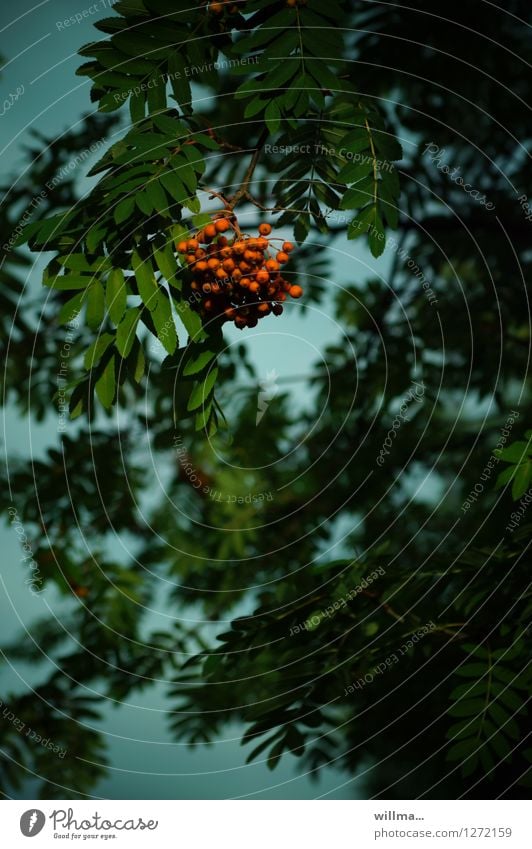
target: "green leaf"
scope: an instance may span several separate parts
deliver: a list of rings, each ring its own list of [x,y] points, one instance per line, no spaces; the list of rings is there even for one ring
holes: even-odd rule
[[[523,461],[526,457],[529,447],[529,443],[522,441],[516,441],[509,446],[503,449],[495,449],[493,453],[502,460],[512,463],[517,464]]]
[[[505,470],[498,475],[495,487],[495,489],[499,489],[506,485],[514,476],[519,466],[508,466]]]
[[[186,113],[191,112],[191,93],[190,84],[186,74],[185,63],[178,50],[174,50],[169,53],[168,62],[169,79],[176,102],[181,106]]]
[[[138,384],[144,375],[145,371],[145,358],[142,346],[140,343],[138,346],[137,356],[134,373],[134,379]]]
[[[189,336],[192,341],[199,341],[203,331],[203,328],[201,318],[198,313],[194,312],[186,301],[182,301],[176,304],[177,313],[185,328]]]
[[[102,405],[106,408],[111,408],[114,399],[116,387],[115,360],[115,356],[111,356],[101,376],[95,385],[95,391]]]
[[[171,244],[167,244],[163,247],[159,248],[154,248],[153,254],[157,267],[167,282],[169,282],[173,280],[178,270],[177,264]]]
[[[281,112],[275,100],[271,100],[265,111],[265,122],[269,130],[272,135],[277,133],[280,127],[281,121]]]
[[[383,253],[385,246],[385,236],[384,227],[376,209],[375,210],[372,225],[369,231],[369,238],[368,236],[369,245],[372,255],[377,258]]]
[[[121,356],[125,358],[129,355],[136,337],[136,327],[140,317],[141,312],[139,308],[135,308],[127,311],[124,317],[118,326],[116,336],[116,340],[115,345]]]
[[[89,328],[93,330],[97,330],[103,321],[105,306],[105,299],[104,288],[99,280],[94,280],[91,284],[87,292],[86,307],[86,318]]]
[[[461,666],[460,666],[455,669],[455,674],[463,677],[474,678],[478,678],[486,675],[488,670],[484,664],[479,663],[475,663],[467,664],[467,663]]]
[[[209,363],[217,356],[217,352],[209,349],[205,349],[205,346],[190,346],[190,352],[187,358],[186,364],[183,370],[183,375],[188,376],[196,374],[204,370]]]
[[[358,238],[368,231],[372,225],[374,211],[374,207],[371,205],[360,212],[348,225],[348,239],[352,240]]]
[[[356,162],[349,162],[343,166],[337,176],[337,181],[344,183],[354,183],[358,182],[369,175],[373,173],[373,164],[370,158],[368,157],[368,161]]]
[[[136,91],[131,93],[129,104],[131,120],[134,126],[145,119],[146,93],[142,91],[138,92]]]
[[[156,309],[150,314],[157,331],[157,337],[163,346],[169,354],[173,354],[176,348],[178,342],[169,299],[167,295],[163,290],[159,290]]]
[[[167,171],[160,175],[160,181],[169,194],[177,203],[182,205],[189,195],[188,191],[179,178],[175,171]]]
[[[281,758],[283,751],[285,747],[285,741],[284,736],[273,746],[271,750],[267,759],[267,765],[270,770],[273,770],[278,764]]]
[[[156,180],[152,180],[146,184],[146,192],[154,209],[164,216],[167,217],[171,217],[168,209],[168,199],[160,183]]]
[[[401,145],[397,140],[393,134],[379,131],[373,131],[373,137],[375,146],[378,153],[385,159],[389,161],[401,160],[403,157],[403,151]]]
[[[137,283],[140,296],[143,302],[150,311],[156,310],[157,305],[158,287],[152,267],[149,261],[142,260],[137,251],[133,249],[132,256],[132,265]]]
[[[448,712],[451,716],[458,717],[471,717],[482,713],[485,707],[485,699],[476,698],[474,699],[470,699],[457,701],[449,708]]]
[[[69,274],[67,275],[58,275],[48,278],[43,278],[43,284],[44,286],[58,290],[64,291],[80,289],[86,289],[89,285],[93,277]]]
[[[135,200],[134,195],[130,197],[127,197],[117,204],[114,210],[113,216],[116,224],[119,225],[129,218],[135,209]]]
[[[126,309],[127,299],[127,294],[125,281],[123,273],[121,269],[113,269],[109,274],[106,283],[106,304],[109,316],[114,325],[118,325],[122,318]]]
[[[90,370],[98,365],[101,358],[109,346],[115,339],[114,335],[109,333],[103,333],[93,342],[87,350],[84,357],[84,366],[86,370]]]
[[[210,370],[205,380],[197,384],[193,390],[190,396],[187,407],[188,411],[192,411],[201,406],[204,406],[209,399],[210,394],[215,384],[218,373],[218,368],[215,367]]]
[[[86,292],[81,292],[68,300],[61,308],[59,312],[58,319],[61,324],[68,323],[74,320],[81,310],[84,300],[86,296]]]
[[[512,499],[517,500],[523,496],[529,487],[532,476],[532,461],[526,461],[518,465],[514,475],[512,489]]]
[[[462,761],[468,757],[479,748],[480,744],[479,740],[474,737],[472,737],[456,744],[451,747],[446,755],[446,759],[450,761]]]
[[[362,207],[372,200],[374,195],[374,181],[373,176],[369,176],[359,181],[354,187],[348,189],[341,200],[340,209],[353,209]]]

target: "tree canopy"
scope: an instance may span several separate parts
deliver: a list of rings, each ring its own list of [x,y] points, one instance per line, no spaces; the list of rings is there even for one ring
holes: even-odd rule
[[[167,722],[176,740],[202,745],[236,720],[243,725],[243,760],[264,759],[272,769],[288,751],[315,777],[331,765],[363,779],[368,795],[383,798],[519,797],[527,793],[532,750],[526,738],[529,659],[532,442],[530,399],[530,144],[530,40],[524,0],[505,4],[384,4],[353,0],[254,0],[214,3],[173,0],[118,0],[109,17],[96,23],[97,40],[79,49],[93,107],[81,126],[53,140],[34,132],[23,176],[4,188],[0,282],[4,399],[39,421],[57,416],[58,442],[43,459],[8,457],[2,476],[2,506],[7,523],[16,515],[32,545],[32,570],[22,562],[20,580],[37,592],[54,585],[71,605],[65,622],[46,617],[2,650],[9,662],[54,660],[46,679],[30,692],[4,698],[15,716],[68,751],[58,778],[53,754],[29,743],[12,722],[0,725],[4,792],[37,774],[45,797],[91,793],[106,769],[105,737],[92,726],[106,698],[119,700],[163,680],[174,706]],[[291,326],[293,296],[301,309],[317,308],[338,322],[338,339],[308,364],[305,410],[294,403],[294,385],[263,388],[263,416],[257,413],[258,375],[245,342],[268,327]],[[165,631],[146,629],[147,612],[162,587],[174,620]],[[68,167],[97,149],[90,190],[81,192]],[[282,262],[258,244],[263,223],[273,228],[268,244],[293,245]],[[234,263],[225,276],[196,267],[211,260]],[[127,536],[129,557],[117,557],[112,542]],[[239,270],[236,242],[249,252],[248,270]],[[229,227],[209,237],[208,228],[222,219]],[[243,332],[235,345],[233,321]]]

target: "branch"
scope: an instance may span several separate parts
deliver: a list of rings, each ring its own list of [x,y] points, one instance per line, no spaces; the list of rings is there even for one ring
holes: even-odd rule
[[[244,179],[240,187],[231,199],[230,208],[233,209],[240,200],[246,196],[253,175],[259,159],[262,148],[268,136],[268,129],[264,128],[257,143],[257,147],[254,153],[249,166],[244,177]]]

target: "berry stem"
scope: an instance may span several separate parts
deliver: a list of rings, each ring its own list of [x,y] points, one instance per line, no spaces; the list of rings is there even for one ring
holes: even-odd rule
[[[243,181],[240,187],[230,200],[230,208],[233,209],[242,198],[246,197],[247,192],[256,167],[258,163],[263,146],[268,136],[268,129],[264,128],[257,142],[257,146],[244,177]]]

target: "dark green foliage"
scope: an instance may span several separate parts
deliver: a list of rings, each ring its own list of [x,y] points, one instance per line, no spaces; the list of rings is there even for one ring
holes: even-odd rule
[[[78,204],[71,184],[49,195],[19,240],[47,253],[43,290],[22,287],[29,255],[21,246],[7,251],[0,278],[8,397],[24,410],[42,419],[59,401],[56,364],[73,315],[81,315],[68,358],[67,394],[76,429],[38,462],[18,460],[2,473],[3,508],[10,508],[9,484],[46,587],[55,585],[70,602],[69,639],[55,621],[38,622],[27,639],[4,648],[7,659],[55,659],[59,668],[37,691],[35,714],[77,758],[103,765],[88,771],[72,760],[64,780],[70,794],[92,793],[105,769],[98,730],[78,730],[91,706],[67,686],[70,678],[118,701],[156,679],[165,679],[173,708],[168,724],[176,740],[196,745],[216,739],[230,722],[243,725],[244,758],[264,760],[271,769],[291,751],[313,775],[333,764],[351,778],[363,773],[365,793],[377,798],[524,797],[531,755],[526,739],[532,602],[529,577],[532,512],[524,499],[531,484],[529,341],[530,227],[519,200],[530,184],[529,119],[522,103],[530,89],[524,1],[485,11],[480,32],[477,8],[436,3],[401,6],[315,0],[295,10],[268,0],[248,1],[245,13],[210,15],[204,5],[161,0],[127,0],[97,27],[110,37],[82,49],[94,99],[103,114],[129,105],[131,124],[90,171],[99,181]],[[297,244],[286,273],[305,287],[304,306],[316,307],[338,324],[337,339],[284,384],[256,424],[258,382],[243,345],[228,345],[221,326],[204,325],[191,306],[191,282],[174,243],[206,223],[215,198],[232,197],[250,233],[262,219],[293,229]],[[9,233],[38,186],[95,137],[108,135],[113,118],[87,119],[79,136],[67,137],[45,163],[37,155],[25,183],[0,208]],[[45,794],[65,796],[45,755],[1,725],[8,788],[37,771]],[[146,636],[145,612],[162,581],[175,626]],[[108,552],[115,533],[134,537],[135,554],[120,561]],[[492,210],[450,177],[454,167],[494,206]],[[382,260],[368,268],[360,259],[360,243]],[[27,695],[4,699],[25,718]],[[192,100],[190,83],[201,82],[210,97]],[[304,377],[305,404],[295,405],[293,388]],[[183,625],[191,604],[203,626]],[[159,465],[165,470],[164,489],[154,490]],[[353,260],[338,273],[337,255]],[[290,311],[280,319],[290,334]]]

